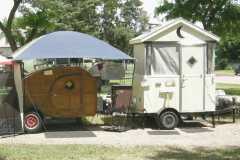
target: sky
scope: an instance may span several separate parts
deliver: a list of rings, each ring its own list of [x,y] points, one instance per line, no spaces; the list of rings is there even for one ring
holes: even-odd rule
[[[147,11],[148,15],[150,18],[150,23],[155,23],[158,21],[154,18],[154,8],[158,5],[158,1],[160,0],[142,0],[143,4],[143,9]],[[13,0],[0,0],[0,17],[1,21],[2,19],[7,17],[13,4]]]
[[[1,21],[2,19],[7,17],[13,4],[13,0],[0,0],[0,17]]]
[[[143,7],[146,12],[147,10],[148,15],[150,19],[149,18],[149,23],[159,23],[157,19],[155,18],[154,17],[154,13],[155,7],[159,5],[160,1],[159,3],[159,0],[142,0],[143,4]]]

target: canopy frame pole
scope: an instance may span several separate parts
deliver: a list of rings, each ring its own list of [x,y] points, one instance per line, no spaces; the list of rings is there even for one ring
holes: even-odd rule
[[[133,85],[135,73],[135,68],[136,70],[135,65],[135,64],[137,60],[135,59],[133,59],[133,67],[132,80],[132,87]]]
[[[21,118],[22,116],[22,127],[23,133],[25,131],[24,126],[24,108],[26,101],[25,96],[26,98],[25,94],[26,94],[24,87],[25,89],[25,82],[24,77],[25,79],[24,74],[24,69],[25,67],[23,62],[21,62],[21,67],[22,65],[21,70],[22,81],[22,85],[23,99],[22,114]]]
[[[13,64],[14,80],[15,85],[17,93],[19,108],[20,115],[21,121],[21,125],[23,133],[24,131],[24,110],[23,112],[24,99],[23,82],[22,83],[24,73],[23,70],[23,65],[25,65],[21,62],[17,62]]]

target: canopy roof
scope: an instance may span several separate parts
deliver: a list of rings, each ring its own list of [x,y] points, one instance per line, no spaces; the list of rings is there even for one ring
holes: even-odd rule
[[[120,50],[115,48],[107,43],[89,35],[77,32],[69,31],[57,31],[59,32],[54,32],[40,37],[36,39],[24,46],[18,50],[13,54],[13,59],[16,60],[40,59],[57,58],[91,58],[98,59],[115,60],[119,60],[132,59],[132,58]]]

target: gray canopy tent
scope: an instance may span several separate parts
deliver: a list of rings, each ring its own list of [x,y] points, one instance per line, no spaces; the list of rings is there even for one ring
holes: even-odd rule
[[[96,59],[117,60],[128,60],[132,58],[120,50],[115,48],[107,43],[89,35],[77,32],[69,31],[57,31],[59,32],[54,32],[40,37],[34,40],[28,44],[17,51],[15,53],[13,56],[14,61],[15,60],[41,59],[54,58],[92,58]]]
[[[115,48],[107,43],[89,35],[77,32],[69,31],[57,31],[59,32],[54,32],[40,37],[32,41],[18,50],[13,54],[13,60],[19,63],[14,63],[14,76],[16,88],[18,96],[20,114],[22,123],[22,129],[23,127],[23,107],[24,105],[22,79],[23,68],[22,61],[26,60],[37,59],[47,59],[70,58],[94,59],[111,60],[132,60],[134,59],[118,49]]]

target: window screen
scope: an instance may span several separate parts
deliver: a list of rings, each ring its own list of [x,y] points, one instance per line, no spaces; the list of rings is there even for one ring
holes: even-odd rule
[[[179,47],[176,45],[164,45],[154,44],[152,45],[151,54],[151,60],[152,70],[154,74],[169,75],[179,75],[180,71],[179,70],[179,56],[180,58],[179,51]]]
[[[212,74],[214,71],[214,52],[215,44],[213,43],[208,43],[207,46],[207,74]]]
[[[151,72],[152,64],[151,66],[152,62],[152,46],[153,45],[149,44],[147,45],[146,46],[146,58],[145,56],[146,60],[146,64],[145,65],[146,67],[145,72],[146,70],[146,75],[151,75],[152,73]]]

